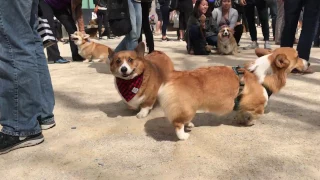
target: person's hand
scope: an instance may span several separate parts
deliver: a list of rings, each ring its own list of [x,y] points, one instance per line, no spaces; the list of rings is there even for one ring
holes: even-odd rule
[[[247,5],[246,0],[240,0],[240,5],[243,6]]]
[[[205,28],[205,24],[206,16],[204,14],[200,16],[200,25],[203,27],[201,28]]]

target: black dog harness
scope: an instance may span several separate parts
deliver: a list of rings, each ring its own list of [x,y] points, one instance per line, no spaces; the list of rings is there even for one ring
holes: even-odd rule
[[[242,92],[244,88],[245,84],[241,81],[241,76],[242,78],[244,73],[241,71],[239,71],[240,68],[244,68],[239,66],[235,66],[233,67],[232,68],[235,73],[239,78],[239,86],[240,84],[239,89],[238,95],[235,99],[234,102],[235,104],[233,110],[237,111],[238,109],[239,111],[240,105],[240,101],[242,97]],[[273,92],[266,86],[263,83],[262,85],[265,89],[266,90],[268,95],[268,99],[269,99]]]

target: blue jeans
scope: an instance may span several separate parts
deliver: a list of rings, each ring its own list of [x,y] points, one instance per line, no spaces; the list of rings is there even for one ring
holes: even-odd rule
[[[142,21],[142,14],[141,3],[136,2],[132,0],[128,0],[128,4],[130,17],[132,29],[130,33],[126,35],[116,48],[114,52],[118,52],[124,50],[133,50],[137,47],[139,38],[141,33]]]
[[[9,135],[16,136],[26,136],[40,133],[41,129],[38,121],[48,122],[54,121],[53,117],[54,97],[51,81],[46,59],[44,54],[42,40],[37,32],[38,22],[37,18],[38,4],[39,0],[5,0],[0,2],[0,117],[0,123],[3,127],[2,132]]]

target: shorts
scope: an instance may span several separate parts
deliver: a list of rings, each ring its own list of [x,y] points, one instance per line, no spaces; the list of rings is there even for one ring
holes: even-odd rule
[[[163,21],[162,16],[160,9],[156,9],[156,13],[158,17],[158,21]]]

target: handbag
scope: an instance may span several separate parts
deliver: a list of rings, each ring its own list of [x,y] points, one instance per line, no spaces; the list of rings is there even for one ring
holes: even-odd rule
[[[128,1],[126,0],[109,0],[108,3],[108,9],[107,9],[109,25],[112,32],[115,36],[120,36],[128,34],[132,29],[128,5]]]
[[[57,41],[53,34],[53,33],[47,19],[44,19],[40,17],[38,17],[38,20],[39,24],[37,30],[42,39],[44,48],[46,48],[52,45],[57,43]]]

